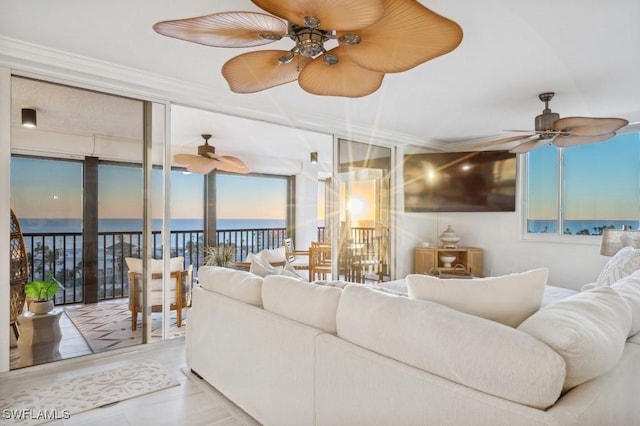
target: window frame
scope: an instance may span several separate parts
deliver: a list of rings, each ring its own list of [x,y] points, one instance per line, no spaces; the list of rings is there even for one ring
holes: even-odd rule
[[[592,235],[564,234],[564,208],[563,203],[564,199],[565,187],[564,182],[565,170],[564,157],[566,148],[560,147],[556,147],[556,152],[558,179],[556,183],[557,193],[557,204],[556,208],[557,220],[557,231],[554,233],[532,233],[528,232],[529,199],[529,163],[530,157],[529,153],[519,155],[519,170],[523,171],[519,175],[519,182],[518,187],[521,199],[517,202],[520,207],[520,240],[524,241],[537,242],[569,244],[592,245],[599,245],[601,241],[601,235]],[[640,145],[640,133],[638,133],[639,143]],[[640,223],[640,214],[638,220]]]

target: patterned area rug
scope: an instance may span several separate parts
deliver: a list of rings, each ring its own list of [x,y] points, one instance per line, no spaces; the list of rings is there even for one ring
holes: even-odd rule
[[[142,335],[142,315],[138,315],[137,327],[136,331],[131,331],[131,315],[126,302],[104,302],[97,304],[82,305],[75,307],[65,308],[65,313],[77,328],[91,349],[94,353],[131,346],[141,343]],[[178,329],[176,311],[170,311],[170,324],[169,337],[180,337],[184,335],[186,324],[186,313],[187,309],[183,309],[182,314],[183,318],[182,326]],[[152,341],[161,340],[161,329],[162,313],[152,313]]]
[[[60,381],[55,383],[14,392],[4,392],[0,394],[0,411],[4,413],[9,412],[14,415],[8,416],[3,416],[3,424],[28,425],[35,425],[45,423],[55,419],[67,419],[72,415],[157,391],[179,385],[178,381],[169,376],[168,372],[155,361],[151,361],[76,377]]]

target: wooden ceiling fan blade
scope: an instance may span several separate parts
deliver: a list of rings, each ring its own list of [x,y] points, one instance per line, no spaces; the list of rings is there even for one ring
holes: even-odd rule
[[[215,165],[191,164],[187,166],[187,171],[194,173],[203,174],[208,174],[214,170],[216,169]]]
[[[327,30],[353,30],[366,27],[376,22],[383,16],[384,10],[383,0],[326,0],[322,1],[312,0],[252,0],[252,2],[264,10],[295,24],[304,25],[304,18],[308,16],[320,19],[319,28]]]
[[[384,73],[372,71],[361,67],[352,61],[343,51],[343,47],[338,47],[312,61],[300,74],[298,81],[301,87],[306,91],[316,95],[349,97],[354,98],[368,95],[376,91],[381,85],[384,77]],[[322,58],[328,54],[332,54],[338,57],[338,63],[331,65],[327,65]]]
[[[267,44],[275,40],[260,36],[262,35],[273,36],[277,39],[286,35],[288,31],[287,23],[276,17],[262,13],[248,12],[225,12],[191,18],[158,22],[152,28],[157,32],[163,35],[192,42],[215,47],[249,47]]]
[[[185,164],[185,165],[190,163],[197,159],[198,157],[197,155],[189,154],[175,154],[173,157],[173,162],[177,164]]]
[[[253,93],[297,80],[300,72],[312,59],[297,54],[290,63],[280,63],[279,58],[290,53],[289,51],[275,50],[266,50],[247,53],[235,57],[226,62],[222,68],[222,74],[227,81],[232,91],[238,93]]]
[[[243,162],[239,159],[235,157],[229,156],[222,156],[220,165],[218,166],[218,170],[235,173],[242,174],[246,174],[250,173],[250,171]]]
[[[522,153],[526,153],[541,146],[543,146],[550,142],[546,139],[542,139],[537,135],[535,135],[528,140],[510,149],[509,152],[518,154]]]
[[[191,163],[187,167],[187,171],[196,173],[207,174],[215,170],[218,166],[219,162],[212,160],[207,159],[201,156],[199,160]]]
[[[568,132],[572,135],[581,136],[591,136],[606,135],[616,131],[628,124],[627,120],[619,118],[603,118],[581,117],[566,117],[555,121],[554,126],[555,129],[562,132]]]
[[[361,42],[356,45],[345,45],[346,52],[356,63],[365,68],[386,73],[401,72],[454,50],[461,42],[463,35],[461,27],[456,23],[426,8],[416,1],[408,0],[384,0],[385,12],[383,18],[374,24],[359,31],[351,31],[360,36]],[[339,32],[338,37],[348,34],[351,32]]]
[[[553,144],[560,147],[570,147],[599,142],[605,141],[615,136],[615,131],[607,134],[601,135],[560,135],[554,138]]]

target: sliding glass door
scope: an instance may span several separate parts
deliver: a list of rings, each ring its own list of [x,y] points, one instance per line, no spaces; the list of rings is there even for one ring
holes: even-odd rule
[[[358,282],[378,282],[389,279],[391,275],[391,179],[391,148],[338,139],[337,195],[339,220],[337,242],[338,274],[347,281]]]
[[[21,360],[29,359],[32,364],[98,352],[170,336],[171,323],[162,318],[175,313],[177,284],[172,286],[164,277],[173,274],[169,219],[171,215],[169,201],[165,194],[170,185],[170,153],[166,147],[166,105],[47,82],[14,76],[12,80],[11,183],[11,206],[23,229],[29,267],[29,280],[39,280],[51,277],[59,282],[61,287],[54,297],[55,307],[49,314],[57,316],[52,322],[61,338],[53,342],[54,350],[44,356],[34,357],[41,348],[21,345],[19,320],[11,351],[12,367],[29,365]],[[20,122],[21,108],[26,106],[37,111],[36,127],[23,127]],[[22,319],[24,332],[31,333],[26,327],[37,327],[36,321]],[[188,269],[183,262],[177,269],[181,271]],[[179,283],[187,288],[187,277]],[[155,171],[159,178],[152,179]]]

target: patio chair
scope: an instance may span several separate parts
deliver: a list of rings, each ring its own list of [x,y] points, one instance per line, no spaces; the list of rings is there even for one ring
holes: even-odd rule
[[[299,270],[309,270],[310,267],[309,262],[309,251],[303,251],[295,250],[294,247],[292,238],[284,238],[284,246],[286,251],[286,255],[287,261],[294,269]]]
[[[314,281],[318,277],[322,279],[326,279],[328,274],[331,274],[332,270],[331,255],[331,244],[312,242],[309,252],[309,282]]]
[[[182,309],[190,306],[191,302],[192,278],[192,266],[185,270],[183,257],[170,258],[170,277],[172,285],[169,288],[170,310],[175,310],[177,317],[177,327],[182,327]],[[143,310],[142,305],[142,259],[129,257],[125,259],[129,269],[128,276],[130,288],[129,291],[129,308],[132,314],[131,319],[131,329],[135,331],[137,326],[137,314]],[[150,297],[150,303],[152,312],[162,312],[163,300],[163,260],[152,259],[149,266],[152,274]]]

